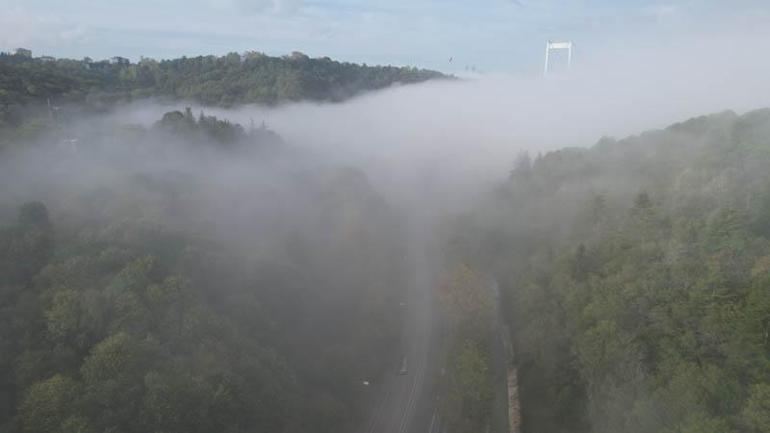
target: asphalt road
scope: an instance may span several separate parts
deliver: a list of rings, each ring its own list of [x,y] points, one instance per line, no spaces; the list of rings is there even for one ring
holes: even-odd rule
[[[492,279],[489,284],[495,306],[494,317],[490,331],[490,344],[491,365],[493,381],[494,402],[493,403],[490,429],[490,433],[506,433],[510,432],[509,421],[509,408],[507,375],[509,366],[513,361],[513,355],[510,343],[510,336],[503,316],[499,286],[496,280]]]
[[[373,407],[362,433],[437,433],[441,431],[437,408],[437,400],[435,389],[437,377],[440,372],[437,342],[437,329],[435,321],[435,298],[433,294],[435,279],[428,249],[425,245],[416,242],[417,246],[408,258],[414,266],[414,273],[403,310],[403,333],[401,353],[394,354],[392,372],[387,373],[380,384],[372,384],[372,397]],[[407,374],[400,374],[401,360],[406,356]]]

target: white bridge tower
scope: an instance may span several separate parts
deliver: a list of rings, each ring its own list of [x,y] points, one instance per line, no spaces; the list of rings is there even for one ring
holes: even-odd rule
[[[544,75],[548,75],[551,67],[550,62],[552,50],[553,51],[567,50],[567,70],[571,69],[572,63],[573,45],[574,45],[572,41],[551,41],[549,40],[546,45],[545,58]]]

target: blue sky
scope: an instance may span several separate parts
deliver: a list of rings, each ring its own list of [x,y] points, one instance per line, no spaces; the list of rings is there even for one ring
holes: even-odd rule
[[[632,0],[620,1],[598,0],[368,0],[62,0],[0,0],[0,49],[8,50],[21,46],[31,48],[36,54],[78,58],[89,56],[98,59],[118,55],[136,59],[142,56],[161,58],[253,50],[274,54],[285,54],[295,50],[311,55],[372,64],[407,64],[453,72],[472,65],[483,71],[532,72],[539,71],[544,42],[549,39],[573,39],[583,54],[597,54],[620,44],[655,46],[677,38],[694,38],[721,33],[766,34],[770,25],[770,3],[766,0]]]

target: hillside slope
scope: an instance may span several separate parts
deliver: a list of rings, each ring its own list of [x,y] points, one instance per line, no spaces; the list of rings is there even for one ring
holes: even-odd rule
[[[406,84],[447,77],[438,72],[410,67],[371,66],[335,61],[328,58],[311,58],[301,53],[280,57],[273,57],[257,52],[248,52],[243,54],[231,53],[224,56],[204,56],[166,60],[143,59],[134,64],[123,58],[120,62],[63,59],[33,58],[16,55],[0,54],[0,107],[33,102],[45,103],[49,97],[57,105],[75,102],[98,106],[116,101],[152,97],[190,100],[208,105],[228,106],[249,103],[272,104],[288,101],[308,100],[315,101],[340,101],[364,92],[384,88],[398,83]]]
[[[363,378],[375,382],[391,368],[399,334],[398,311],[410,265],[404,261],[402,218],[359,170],[304,158],[266,128],[252,129],[188,110],[168,113],[151,127],[128,126],[100,118],[91,120],[74,142],[49,139],[20,144],[0,157],[0,433],[97,432],[352,432],[367,404]]]
[[[495,274],[501,284],[519,364],[525,432],[770,432],[770,137],[770,109],[739,115],[729,112],[699,118],[622,140],[603,139],[592,148],[559,150],[532,159],[522,154],[510,177],[497,190],[487,206],[459,225],[454,245],[457,254]]]

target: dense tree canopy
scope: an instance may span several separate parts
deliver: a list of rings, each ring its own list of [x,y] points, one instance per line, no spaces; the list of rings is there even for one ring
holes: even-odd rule
[[[439,288],[439,300],[444,314],[446,357],[446,371],[441,384],[443,428],[448,432],[457,433],[469,433],[486,430],[489,426],[493,396],[492,379],[490,368],[490,334],[492,315],[492,300],[488,281],[465,264],[456,264]]]
[[[371,66],[339,62],[326,58],[312,58],[300,53],[275,58],[254,51],[241,54],[233,53],[223,56],[205,56],[167,60],[142,59],[137,64],[124,60],[95,62],[87,58],[82,60],[37,58],[0,53],[0,149],[10,144],[37,138],[54,127],[80,118],[85,114],[109,112],[121,103],[149,99],[171,102],[182,100],[206,105],[227,107],[250,103],[271,105],[294,101],[339,102],[365,92],[402,84],[419,83],[427,80],[450,78],[441,73],[409,67]],[[228,127],[214,132],[214,125],[207,125],[210,133],[227,133]],[[175,118],[169,117],[163,121],[170,126]]]
[[[405,84],[446,77],[440,73],[411,67],[371,66],[339,62],[326,58],[311,58],[301,53],[280,57],[272,57],[254,51],[242,54],[232,53],[222,56],[203,56],[159,61],[145,58],[136,63],[82,60],[30,58],[16,55],[0,54],[0,107],[33,102],[46,103],[49,98],[56,106],[72,102],[84,103],[96,108],[115,101],[136,99],[145,97],[183,99],[210,105],[228,106],[249,103],[272,104],[287,101],[309,100],[318,101],[341,101],[365,91],[380,89],[399,83]]]
[[[195,116],[189,110],[169,112],[149,128],[111,125],[84,130],[74,148],[43,139],[30,153],[3,153],[0,192],[0,433],[143,432],[352,432],[365,401],[362,379],[376,381],[392,363],[400,328],[395,318],[408,266],[402,259],[399,219],[358,170],[328,166],[303,167],[286,149],[279,137],[265,128],[247,128],[203,114]]]
[[[605,138],[589,149],[566,149],[519,160],[508,181],[499,187],[488,208],[459,225],[456,248],[471,261],[495,274],[501,283],[521,376],[524,429],[529,432],[699,432],[769,432],[770,384],[770,218],[770,110],[760,110],[740,116],[728,112],[696,119],[618,141]]]

